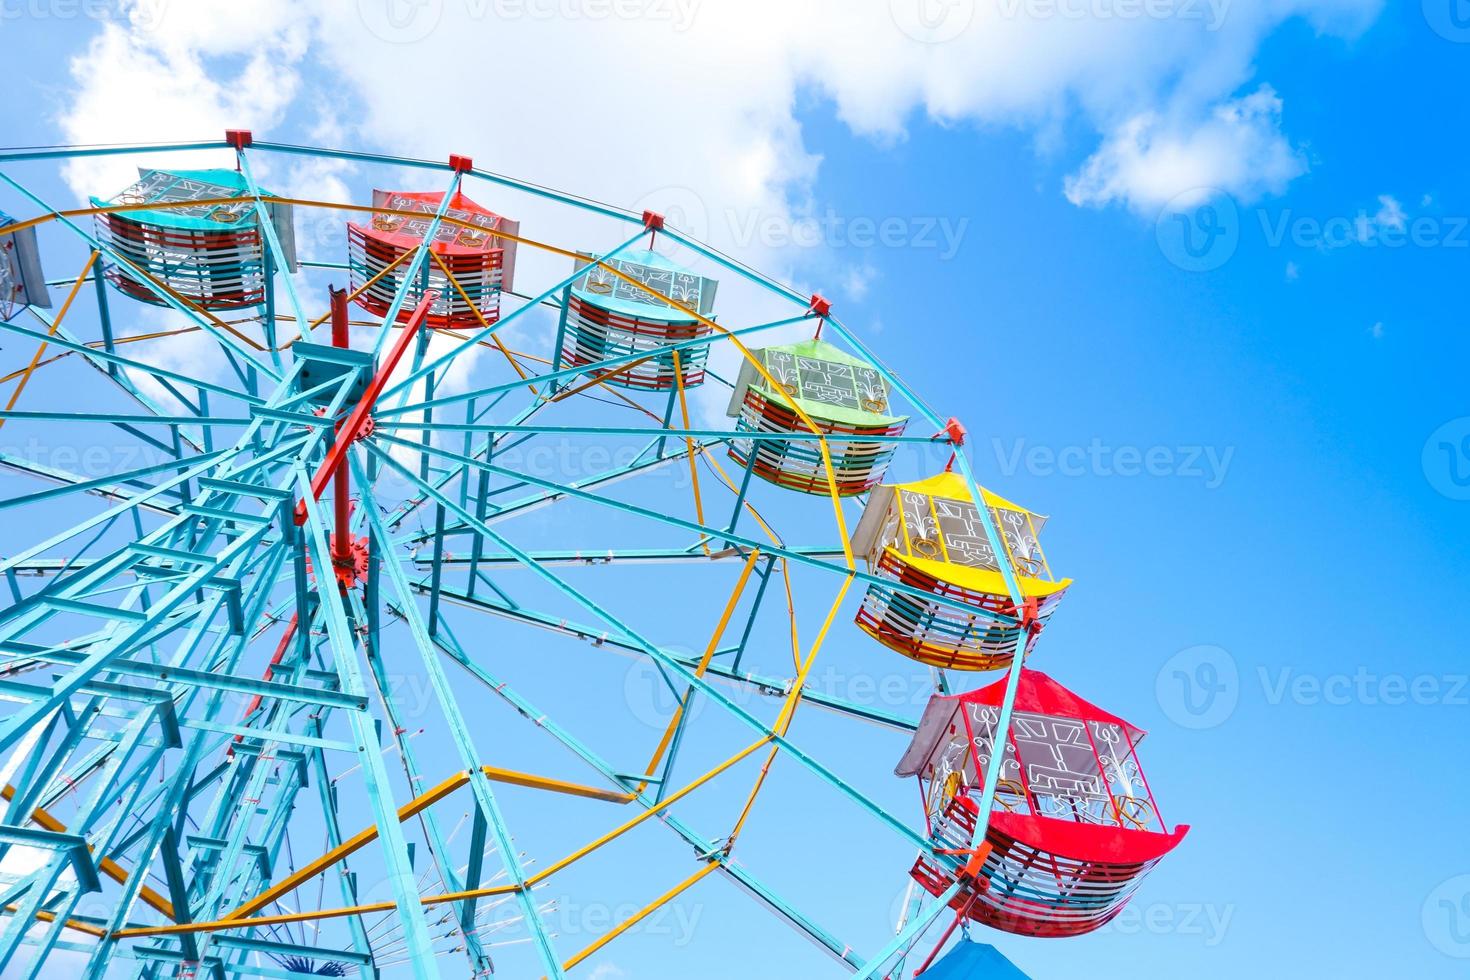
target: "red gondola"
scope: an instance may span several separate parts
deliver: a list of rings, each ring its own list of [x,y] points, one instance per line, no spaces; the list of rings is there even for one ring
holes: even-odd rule
[[[408,320],[426,287],[439,293],[424,323],[433,328],[473,328],[499,320],[501,294],[513,287],[516,241],[503,235],[518,235],[520,223],[491,212],[457,191],[431,244],[433,255],[426,260],[427,275],[419,273],[408,286],[406,299],[399,305],[398,322]],[[374,214],[370,227],[348,222],[349,263],[352,289],[364,288],[355,301],[364,309],[381,317],[387,314],[413,260],[404,257],[423,242],[431,221],[443,202],[443,194],[374,190],[374,208],[384,212]]]
[[[1023,668],[988,827],[978,849],[972,849],[981,789],[988,769],[1006,684],[1004,680],[964,695],[932,697],[896,774],[920,779],[930,834],[940,854],[921,856],[910,872],[922,887],[938,897],[958,881],[963,885],[950,905],[975,921],[1015,934],[1044,937],[1077,936],[1097,929],[1119,913],[1145,874],[1187,834],[1188,826],[1166,829],[1135,752],[1145,732],[1077,696],[1043,673]]]

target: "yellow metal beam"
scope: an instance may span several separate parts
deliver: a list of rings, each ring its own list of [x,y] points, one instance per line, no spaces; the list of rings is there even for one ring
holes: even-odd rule
[[[113,939],[219,931],[238,928],[252,928],[391,911],[397,906],[392,902],[380,902],[357,906],[244,918],[236,917],[237,913],[220,920],[163,926],[130,928],[111,933]],[[699,787],[771,742],[771,735],[758,740],[667,798],[528,879],[524,887],[530,888],[658,814]],[[511,893],[521,890],[517,885],[510,884],[421,897],[420,904],[430,906]],[[241,908],[257,906],[259,897]],[[463,780],[468,777],[461,772],[455,779]],[[417,799],[404,807],[419,803]],[[429,793],[439,791],[444,784]]]
[[[562,964],[563,970],[569,970],[593,954],[655,911],[675,898],[719,867],[718,861],[710,861],[689,877],[664,893],[652,902],[571,957]]]
[[[72,286],[64,302],[47,333],[48,339],[58,331],[100,253],[93,250]],[[23,371],[5,407],[7,412],[13,409],[30,380],[48,345],[48,340],[43,340],[27,366]],[[0,419],[0,428],[5,424],[6,419]]]
[[[248,901],[224,917],[224,921],[243,920],[378,838],[380,832],[375,824],[365,828]],[[634,798],[632,794],[612,792],[535,775],[486,766],[479,770],[494,781],[587,798],[625,803]],[[397,818],[401,823],[441,800],[468,782],[468,772],[459,772],[399,808]]]
[[[759,549],[753,549],[747,559],[720,619],[695,670],[695,677],[703,677],[737,605],[753,567],[760,554]],[[664,754],[671,742],[684,712],[684,705],[680,704],[670,721],[645,771],[646,776],[652,777]],[[638,792],[642,792],[648,784],[647,779],[639,785]]]
[[[139,894],[143,901],[171,920],[176,918],[174,909],[170,901],[145,884],[141,888]],[[29,818],[43,829],[55,833],[66,833],[67,826],[43,808],[37,807],[32,812]],[[104,856],[98,862],[99,870],[120,884],[126,883],[130,873],[110,858]],[[6,801],[12,801],[17,791],[12,785],[7,784],[0,788],[0,796]]]

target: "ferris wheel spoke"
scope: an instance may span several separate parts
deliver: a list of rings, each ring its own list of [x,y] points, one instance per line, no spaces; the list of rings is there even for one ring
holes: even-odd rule
[[[728,697],[724,693],[690,669],[669,656],[630,627],[555,573],[537,562],[506,539],[436,491],[431,492],[448,509],[457,511],[460,517],[544,579],[556,589],[606,624],[612,633],[626,639],[647,655],[693,686],[750,728],[773,741],[804,766],[836,788],[911,843],[925,847],[925,839],[858,790]],[[386,452],[374,446],[369,446],[370,451],[386,465],[427,492],[430,487]]]
[[[724,540],[743,548],[759,548],[770,554],[845,576],[852,575],[857,581],[913,595],[938,605],[969,611],[970,607],[961,600],[947,595],[933,594],[908,583],[881,578],[822,558],[820,549],[794,549],[779,545],[767,544],[743,535],[594,493],[575,483],[561,483],[462,455],[441,447],[411,443],[385,433],[377,437],[381,441],[414,450],[428,452],[462,466],[480,469],[489,473],[542,488],[546,492],[534,499],[536,504],[545,504],[564,496],[584,500],[698,534]],[[483,520],[477,519],[414,475],[404,470],[385,452],[376,446],[370,446],[370,451],[402,472],[424,491],[447,505],[460,519],[461,524],[468,532],[486,535],[490,524],[509,515],[494,514]],[[1016,616],[998,612],[992,615],[996,624],[1013,625],[1019,621]],[[673,457],[664,457],[658,463],[668,463]]]
[[[677,799],[723,769],[719,767],[674,794],[651,796],[632,785],[634,778],[621,773],[589,746],[552,721],[535,705],[469,655],[461,645],[447,622],[442,620],[434,639],[436,646],[478,680],[491,693],[505,701],[523,717],[540,719],[537,726],[617,786],[632,790],[634,801],[645,808],[645,815],[661,814],[660,822],[707,859],[715,861],[723,873],[746,893],[833,956],[853,968],[860,964],[850,945],[840,941],[800,912],[747,869],[731,860],[731,855],[717,843],[704,837],[677,816],[670,807]],[[765,744],[764,738],[740,753],[739,758],[749,755]],[[733,759],[722,765],[727,767],[739,759]]]

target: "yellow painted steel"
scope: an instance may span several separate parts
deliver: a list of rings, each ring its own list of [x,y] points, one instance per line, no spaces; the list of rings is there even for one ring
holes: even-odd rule
[[[800,696],[818,654],[854,579],[854,575],[850,573],[843,581],[807,656],[791,686],[773,728],[776,734],[784,737],[789,728],[800,701]],[[779,745],[774,745],[767,756],[737,820],[727,838],[726,849],[732,848],[752,810],[757,797],[762,789],[770,769],[779,753]]]
[[[17,222],[0,227],[0,236],[12,234],[63,218],[70,218],[144,210],[162,211],[198,207],[207,207],[240,203],[241,197],[116,205],[62,210],[47,213],[24,221]]]
[[[61,326],[82,286],[86,280],[100,253],[94,250],[90,254],[82,270],[78,275],[47,333],[48,338],[55,335]],[[48,341],[43,339],[28,365],[23,371],[5,407],[7,412],[13,409],[30,380],[48,345]],[[0,419],[0,428],[5,424],[6,419]]]
[[[357,288],[349,292],[346,298],[349,303],[353,301],[400,265],[416,254],[421,246],[416,246],[406,250],[381,270]],[[297,337],[285,343],[288,344],[313,331],[327,321],[331,317],[330,308],[326,313],[311,322],[304,331],[298,333]]]
[[[695,873],[664,893],[652,902],[568,959],[561,965],[564,970],[571,969],[644,919],[649,915],[678,896],[718,868],[720,863],[712,861],[706,864]]]
[[[380,830],[374,825],[364,829],[253,898],[224,917],[224,921],[241,920],[293,890],[344,858],[377,839]],[[632,794],[612,792],[534,775],[486,766],[479,770],[489,778],[498,782],[624,804],[634,798]],[[397,815],[401,823],[447,796],[468,782],[468,772],[459,772],[399,808]]]
[[[395,908],[394,902],[380,902],[356,906],[243,918],[231,917],[213,921],[119,930],[110,935],[115,939],[219,931],[238,928],[252,928],[391,911]],[[710,770],[675,793],[564,858],[527,879],[524,887],[530,888],[653,817],[772,741],[772,736],[765,736]],[[511,884],[421,897],[420,904],[429,906],[520,891],[520,886]],[[450,780],[430,791],[440,797],[453,789],[442,789]],[[415,805],[417,799],[399,810]],[[462,773],[454,778],[463,779],[466,775]],[[258,897],[247,905],[256,905]]]
[[[705,522],[697,468],[694,438],[686,435],[685,439],[692,484],[692,489],[697,523],[703,526]],[[685,386],[683,382],[680,352],[674,349],[672,355],[678,401],[680,406],[682,425],[687,432],[690,428],[690,419],[688,410]],[[705,554],[710,554],[707,534],[701,534],[701,545]]]
[[[735,586],[695,671],[695,677],[703,677],[733,614],[755,563],[760,553],[758,549],[752,549],[739,575]],[[645,771],[646,776],[652,777],[675,733],[684,712],[684,705],[680,704],[670,721]],[[637,787],[640,794],[648,784],[646,780]]]
[[[471,299],[457,278],[437,252],[430,249],[429,256],[438,266],[449,282],[469,309],[482,329],[488,329],[490,325],[484,318],[477,306]],[[512,368],[523,381],[529,377],[525,370],[507,348],[497,334],[491,334],[491,340],[494,345],[503,355]],[[532,383],[527,385],[533,395],[539,395],[538,388]]]
[[[139,896],[146,903],[170,919],[176,918],[174,909],[170,901],[145,884],[141,887]],[[67,826],[44,808],[37,807],[31,811],[29,819],[45,830],[55,833],[66,833]],[[120,884],[125,883],[129,877],[129,872],[112,859],[104,856],[97,862],[99,870]],[[13,786],[7,784],[0,788],[0,797],[7,801],[13,800],[16,791]],[[82,926],[72,926],[70,919],[67,924],[76,929]],[[95,934],[100,935],[105,934],[100,930]],[[82,931],[89,931],[90,926]]]
[[[100,938],[107,936],[106,929],[74,919],[66,919],[65,927]],[[45,922],[54,922],[57,918],[54,913],[44,910],[37,910],[34,914],[35,919]],[[14,914],[17,910],[17,905],[6,905],[4,911],[9,914]]]

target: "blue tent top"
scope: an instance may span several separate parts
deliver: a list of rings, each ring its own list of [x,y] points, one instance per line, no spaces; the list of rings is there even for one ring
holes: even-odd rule
[[[918,980],[1001,980],[1030,980],[1025,974],[992,946],[962,939],[941,959],[920,975]]]

